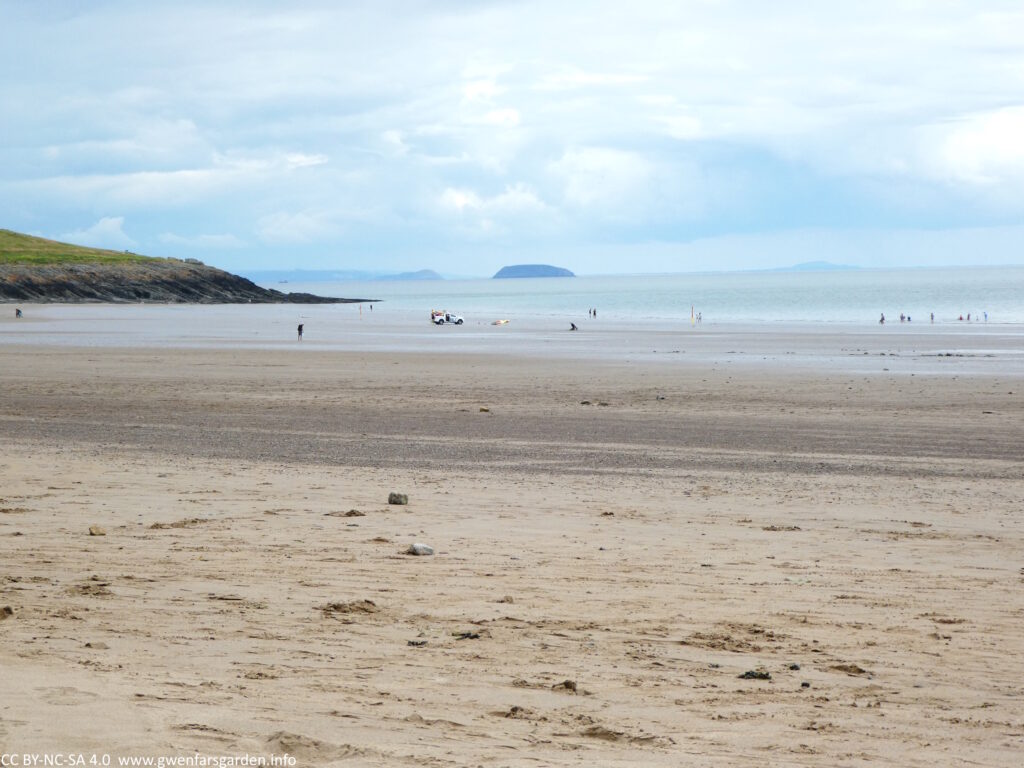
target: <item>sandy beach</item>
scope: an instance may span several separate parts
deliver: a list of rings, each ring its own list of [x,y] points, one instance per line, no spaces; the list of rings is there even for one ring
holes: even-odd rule
[[[4,326],[0,340],[0,753],[132,756],[294,756],[298,765],[1017,766],[1024,750],[1024,397],[1020,332],[850,329],[770,334],[722,329],[633,340],[642,329],[586,327],[580,335],[541,331],[488,347],[501,329],[466,328],[465,343],[427,328],[401,334],[385,317],[327,341],[315,319],[304,342],[232,342],[230,328],[192,347],[44,337],[47,324]],[[405,554],[415,541],[435,548],[432,557]],[[408,505],[388,504],[390,492],[408,494]]]

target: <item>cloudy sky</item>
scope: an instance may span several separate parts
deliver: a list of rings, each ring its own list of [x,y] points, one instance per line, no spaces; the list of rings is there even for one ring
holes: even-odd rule
[[[454,275],[489,275],[504,264],[547,261],[584,274],[773,267],[818,259],[869,266],[1024,263],[1024,3],[995,0],[864,0],[854,3],[801,0],[468,1],[278,2],[211,0],[0,0],[0,227],[72,242],[163,256],[193,257],[233,271],[282,268],[404,271],[423,267]]]

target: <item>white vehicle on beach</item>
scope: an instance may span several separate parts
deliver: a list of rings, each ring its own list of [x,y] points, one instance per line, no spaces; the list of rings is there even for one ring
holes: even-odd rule
[[[464,317],[445,311],[431,310],[431,321],[436,325],[442,325],[449,323],[460,325],[464,323]]]

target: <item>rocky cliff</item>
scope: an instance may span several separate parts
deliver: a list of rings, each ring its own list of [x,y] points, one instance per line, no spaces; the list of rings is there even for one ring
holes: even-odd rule
[[[239,303],[341,303],[361,300],[324,297],[303,293],[285,293],[261,287],[246,279],[212,267],[175,260],[154,260],[123,264],[11,265],[0,264],[0,301],[47,302],[68,302]]]
[[[322,297],[306,293],[286,293],[261,287],[247,279],[195,261],[146,257],[134,254],[81,247],[0,229],[0,302],[224,303],[346,303],[375,300]]]

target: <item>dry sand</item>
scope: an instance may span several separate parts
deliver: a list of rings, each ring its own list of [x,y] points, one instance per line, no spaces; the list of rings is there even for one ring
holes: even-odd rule
[[[328,351],[122,349],[0,346],[0,610],[0,731],[0,753],[80,752],[103,755],[294,755],[298,764],[477,766],[1019,765],[1024,751],[1024,381],[1021,377],[820,372],[761,366],[490,356]],[[413,541],[434,546],[432,558],[403,554]],[[388,505],[390,491],[408,493],[409,505]],[[741,679],[749,671],[766,671],[771,679]]]

